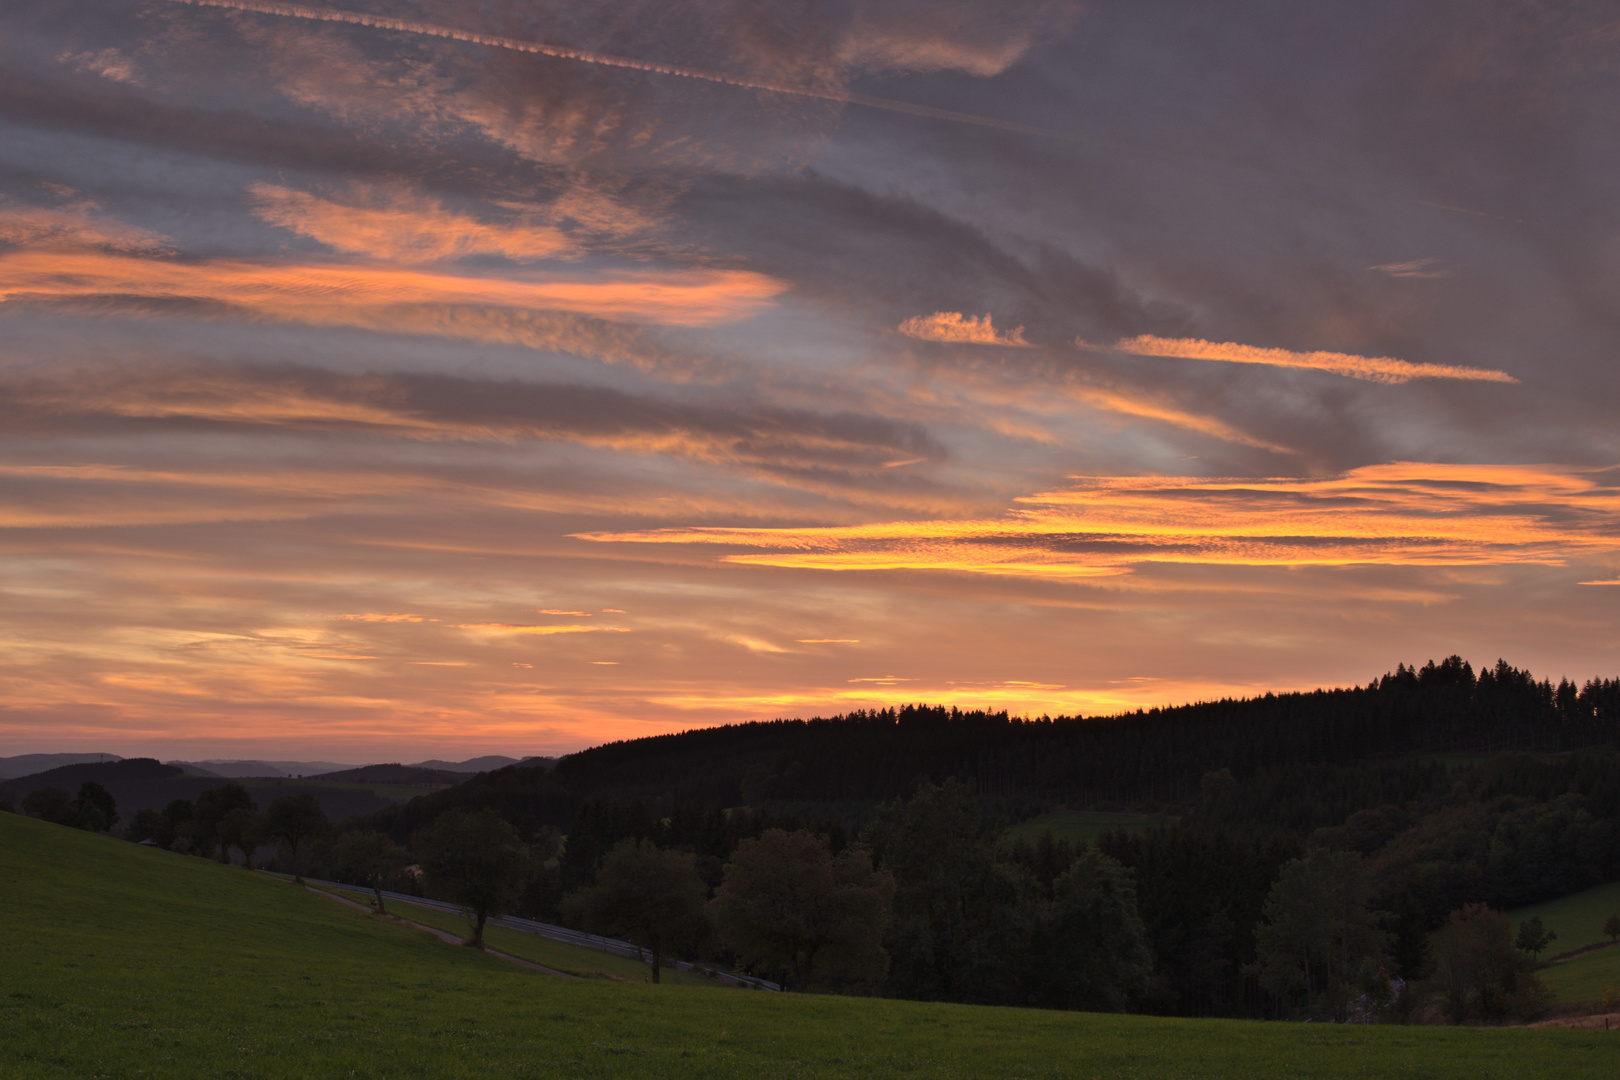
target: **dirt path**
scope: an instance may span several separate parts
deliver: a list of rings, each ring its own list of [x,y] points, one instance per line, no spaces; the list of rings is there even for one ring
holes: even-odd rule
[[[572,979],[577,976],[528,961],[485,947],[484,952],[488,955],[528,969],[560,977]],[[442,930],[392,915],[382,915],[389,921],[428,933],[447,943],[461,946],[465,944],[460,937]],[[371,907],[319,888],[306,887],[307,891],[323,896],[346,906],[371,914],[376,914]]]

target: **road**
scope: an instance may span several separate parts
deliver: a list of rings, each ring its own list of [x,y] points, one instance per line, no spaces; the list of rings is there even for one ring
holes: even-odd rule
[[[644,949],[632,943],[512,916],[490,917],[488,924],[535,935],[636,960],[645,963],[649,961]],[[710,975],[720,983],[762,990],[781,991],[782,986],[768,980],[725,972],[682,961],[668,961],[664,966],[678,970]],[[468,912],[458,905],[383,889],[382,894],[386,901],[407,903],[464,916]],[[306,882],[327,888],[355,891],[368,891],[361,887],[306,877]],[[444,937],[443,932],[431,931]]]

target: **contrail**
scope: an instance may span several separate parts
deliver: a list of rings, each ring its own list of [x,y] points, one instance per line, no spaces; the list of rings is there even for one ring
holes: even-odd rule
[[[457,28],[366,13],[266,0],[171,0],[178,3],[314,21],[342,23],[439,38],[567,60],[704,81],[764,92],[855,105],[1077,143],[1090,141],[1076,135],[1014,122],[877,97],[826,91],[750,79],[704,69],[645,60],[515,38],[477,33]]]

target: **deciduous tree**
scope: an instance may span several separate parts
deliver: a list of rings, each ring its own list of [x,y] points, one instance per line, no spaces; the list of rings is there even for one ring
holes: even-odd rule
[[[1146,991],[1152,968],[1145,930],[1137,911],[1133,874],[1114,860],[1090,848],[1081,851],[1070,868],[1053,881],[1053,901],[1037,906],[1036,924],[1030,936],[1025,998],[1028,1004],[1093,1011],[1124,1011],[1133,999]]]
[[[464,906],[469,910],[472,934],[466,944],[482,950],[486,919],[503,914],[523,884],[529,852],[514,828],[490,808],[474,810],[455,810],[440,816],[429,829],[417,836],[412,845],[419,854],[429,891]]]
[[[1476,1020],[1499,1022],[1510,1017],[1529,1018],[1545,1006],[1546,992],[1531,970],[1531,961],[1513,946],[1511,922],[1507,916],[1482,904],[1471,904],[1452,912],[1443,927],[1433,935],[1431,948],[1435,964],[1434,985],[1444,994],[1447,1010],[1454,1023]]]
[[[27,815],[56,824],[69,825],[77,825],[78,812],[67,792],[58,787],[48,787],[34,790],[26,795],[22,801],[22,811]]]
[[[1358,985],[1372,986],[1377,972],[1387,961],[1390,936],[1380,928],[1380,917],[1371,910],[1372,884],[1358,853],[1319,849],[1283,865],[1264,905],[1264,922],[1256,928],[1257,961],[1254,968],[1262,985],[1282,1002],[1343,1022]]]
[[[892,959],[888,987],[896,995],[927,1000],[998,1002],[1013,1000],[1017,992],[1022,902],[1017,872],[997,862],[993,849],[982,832],[978,799],[971,785],[952,780],[942,785],[923,784],[909,801],[885,805],[867,832],[882,867],[894,875],[896,886],[893,913],[883,942]]]
[[[199,854],[206,856],[218,851],[218,859],[223,862],[229,861],[228,847],[221,834],[221,825],[228,815],[237,810],[256,811],[256,805],[241,784],[228,783],[201,793],[197,798],[192,816],[192,825]]]
[[[1539,959],[1539,954],[1549,946],[1557,937],[1556,932],[1547,930],[1538,915],[1520,923],[1514,944],[1518,949],[1530,953]]]
[[[834,857],[825,839],[809,832],[768,829],[757,839],[743,839],[725,866],[723,882],[708,907],[721,940],[747,965],[767,969],[792,990],[814,985],[875,989],[887,972],[888,956],[882,946],[882,933],[892,902],[894,883],[890,875],[873,870],[869,852],[864,847],[851,847]]]
[[[266,824],[264,816],[258,813],[256,806],[250,803],[247,807],[236,806],[222,817],[217,827],[217,834],[224,852],[234,847],[242,853],[244,868],[251,870],[253,853],[266,840]]]
[[[114,797],[101,783],[86,780],[81,785],[74,801],[79,827],[96,832],[107,832],[116,824],[119,818]]]
[[[564,899],[564,915],[590,931],[621,936],[651,952],[652,982],[659,983],[664,957],[669,953],[697,942],[709,927],[705,905],[707,888],[696,870],[695,857],[690,853],[661,849],[648,840],[624,839],[604,857],[595,885],[578,891]]]
[[[374,831],[352,831],[341,835],[333,845],[331,853],[332,862],[347,879],[373,889],[376,907],[379,914],[386,914],[381,886],[411,863],[409,853],[385,833]]]
[[[312,841],[328,829],[328,820],[316,800],[309,794],[280,796],[270,803],[265,815],[265,836],[279,842],[285,850],[296,881],[302,885],[302,856]]]

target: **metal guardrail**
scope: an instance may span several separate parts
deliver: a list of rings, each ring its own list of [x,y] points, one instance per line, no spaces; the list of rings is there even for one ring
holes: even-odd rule
[[[633,943],[513,916],[490,917],[488,924],[596,950],[645,963],[649,962],[647,951]],[[664,967],[701,974],[723,983],[768,991],[781,991],[782,987],[774,982],[757,977],[732,973],[679,960],[664,962]],[[413,904],[430,909],[464,916],[468,915],[467,909],[453,903],[382,889],[381,894],[387,900]],[[305,881],[311,884],[361,893],[371,893],[366,887],[306,877]]]

